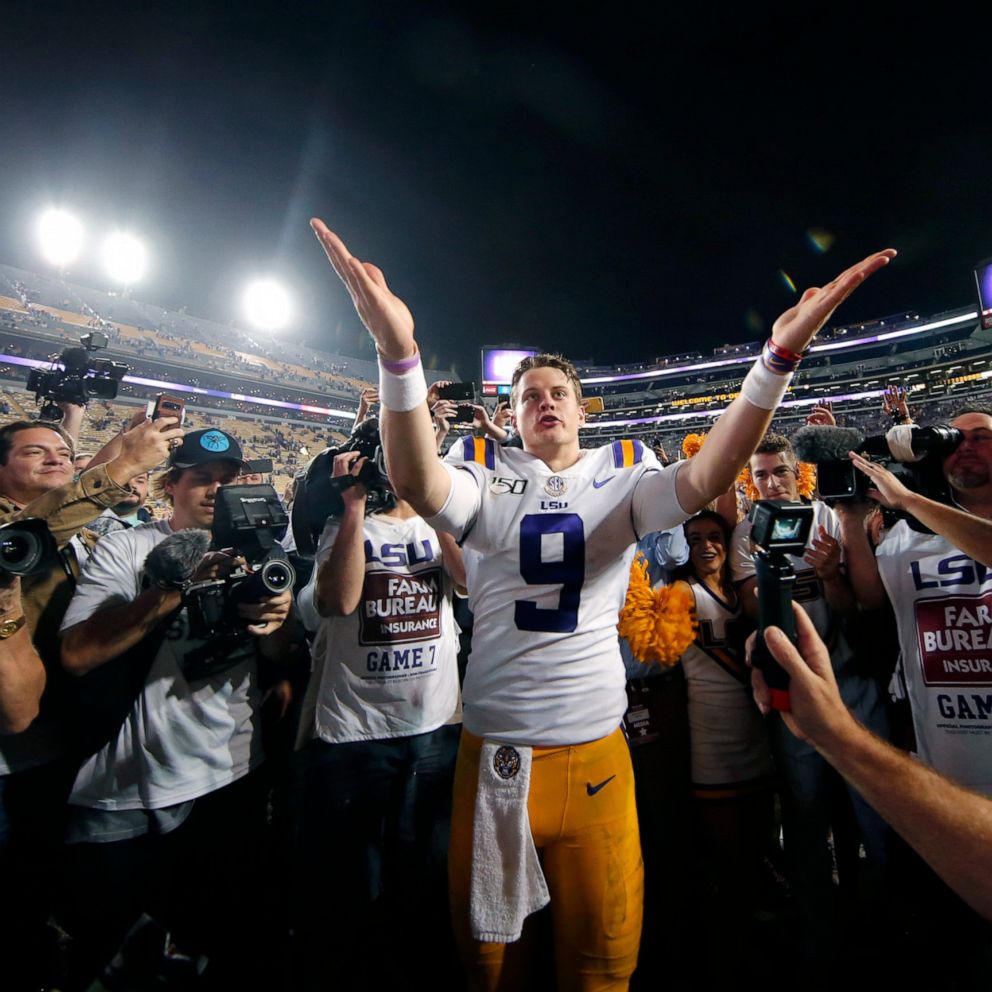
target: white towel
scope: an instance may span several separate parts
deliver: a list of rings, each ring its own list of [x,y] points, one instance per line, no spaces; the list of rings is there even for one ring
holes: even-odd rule
[[[470,921],[473,937],[482,942],[510,943],[519,939],[525,918],[546,905],[550,898],[531,832],[527,806],[532,757],[532,748],[484,740],[481,751],[474,821],[470,900]]]

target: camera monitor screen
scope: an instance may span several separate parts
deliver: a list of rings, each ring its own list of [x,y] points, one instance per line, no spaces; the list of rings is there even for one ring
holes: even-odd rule
[[[805,521],[801,518],[780,517],[775,520],[772,526],[771,540],[774,542],[794,542],[798,540],[802,533]]]

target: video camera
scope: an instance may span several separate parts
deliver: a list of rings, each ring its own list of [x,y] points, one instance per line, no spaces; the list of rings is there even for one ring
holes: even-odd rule
[[[40,412],[41,419],[56,422],[60,421],[63,415],[56,402],[67,402],[84,405],[91,399],[113,400],[117,395],[120,382],[129,369],[127,365],[107,359],[93,358],[93,353],[108,346],[108,338],[104,333],[94,331],[81,336],[80,341],[82,347],[65,348],[49,370],[33,369],[28,376],[26,388],[34,393],[37,402],[46,401]]]
[[[848,451],[855,451],[887,468],[910,490],[939,502],[948,503],[950,494],[942,472],[942,461],[959,446],[963,438],[962,432],[946,425],[919,427],[915,425],[898,425],[883,435],[865,436],[857,430],[839,427],[808,425],[797,431],[792,440],[794,450],[799,460],[817,464],[817,486],[820,498],[830,505],[839,502],[862,502],[868,499],[867,492],[872,484],[869,478],[855,468],[848,456]]]
[[[789,708],[788,686],[789,677],[770,653],[764,641],[764,632],[769,626],[779,627],[795,645],[797,640],[792,607],[795,572],[788,556],[803,555],[814,519],[813,507],[802,503],[762,500],[753,505],[749,515],[751,526],[750,539],[759,548],[753,555],[756,573],[759,609],[758,631],[752,656],[753,663],[763,674],[771,692],[771,702],[774,709],[785,710]]]
[[[389,485],[377,418],[369,418],[356,427],[348,441],[338,448],[327,448],[314,458],[304,473],[297,477],[292,514],[293,534],[298,552],[304,556],[312,558],[316,553],[320,537],[328,517],[342,515],[344,508],[341,492],[361,482],[367,488],[366,514],[377,512],[390,507],[396,500]],[[337,455],[355,450],[367,460],[358,475],[332,478],[334,459]]]
[[[57,554],[57,546],[45,521],[37,518],[27,518],[0,524],[0,580],[5,580],[11,577],[24,577],[37,574],[44,571]]]
[[[183,667],[188,678],[203,678],[239,664],[252,649],[245,629],[252,623],[238,615],[238,606],[291,590],[296,577],[294,569],[276,538],[287,526],[289,519],[272,485],[232,486],[219,487],[215,501],[211,548],[215,550],[232,550],[246,561],[246,566],[237,568],[223,578],[202,580],[188,585],[183,594],[191,637],[208,640],[203,647],[187,653]]]

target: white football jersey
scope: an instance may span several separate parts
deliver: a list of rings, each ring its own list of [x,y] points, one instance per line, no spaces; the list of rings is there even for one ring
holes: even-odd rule
[[[637,441],[624,440],[582,453],[577,463],[556,473],[537,457],[517,448],[501,448],[491,440],[469,437],[456,442],[445,460],[453,485],[445,507],[428,523],[453,534],[472,553],[465,555],[470,603],[474,616],[472,652],[463,689],[464,725],[474,734],[511,743],[545,746],[572,745],[605,737],[618,727],[626,706],[625,677],[618,646],[617,621],[625,597],[634,543],[644,534],[675,526],[687,517],[678,502],[674,486],[679,466],[662,469],[653,454]]]
[[[904,675],[920,756],[936,770],[977,791],[992,796],[992,570],[951,546],[942,536],[914,532],[904,520],[897,523],[876,550],[880,575],[896,615]]]

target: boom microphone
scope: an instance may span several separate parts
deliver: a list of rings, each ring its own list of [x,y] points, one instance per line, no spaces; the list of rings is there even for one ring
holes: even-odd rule
[[[207,553],[211,540],[211,532],[201,529],[185,529],[172,534],[154,548],[145,559],[144,568],[146,574],[153,583],[168,588],[179,589],[191,579],[203,556]]]
[[[790,440],[797,457],[801,461],[817,464],[830,461],[848,461],[848,451],[861,451],[866,441],[865,435],[856,429],[821,425],[808,425],[799,429]]]

